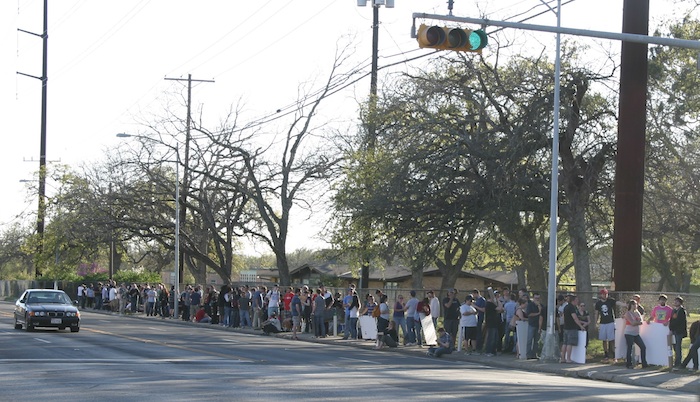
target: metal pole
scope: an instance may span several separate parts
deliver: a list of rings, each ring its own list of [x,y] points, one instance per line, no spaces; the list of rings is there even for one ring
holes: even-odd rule
[[[554,90],[552,149],[551,183],[550,202],[550,227],[548,295],[547,301],[548,309],[547,331],[541,357],[543,359],[555,359],[558,348],[558,341],[555,336],[554,331],[554,325],[556,305],[555,299],[556,285],[557,230],[558,224],[558,176],[559,142],[559,122],[560,100],[560,73],[561,67],[560,56],[561,34],[557,31],[556,40]],[[561,27],[561,0],[558,0],[556,13],[557,19],[557,28]]]
[[[661,45],[664,46],[672,46],[700,50],[700,41],[643,35],[630,33],[618,33],[569,28],[548,26],[505,21],[498,21],[479,18],[459,17],[422,13],[413,13],[413,19],[419,18],[458,22],[477,24],[485,26],[495,26],[545,32],[558,33],[576,36],[591,37],[629,42]],[[415,37],[415,33],[412,28],[412,37]]]

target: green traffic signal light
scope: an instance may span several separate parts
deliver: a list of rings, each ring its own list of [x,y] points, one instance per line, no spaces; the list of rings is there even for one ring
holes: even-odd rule
[[[484,48],[488,44],[488,39],[487,35],[482,29],[472,31],[469,35],[469,43],[472,51],[478,51]]]

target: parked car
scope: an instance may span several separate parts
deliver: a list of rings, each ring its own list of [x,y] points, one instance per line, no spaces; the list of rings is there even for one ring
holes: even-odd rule
[[[70,328],[71,332],[78,332],[80,328],[80,313],[77,306],[65,292],[61,290],[45,289],[27,289],[15,303],[14,320],[15,318],[15,329],[22,329],[23,325],[27,331],[31,331],[36,327],[54,327],[60,330]]]

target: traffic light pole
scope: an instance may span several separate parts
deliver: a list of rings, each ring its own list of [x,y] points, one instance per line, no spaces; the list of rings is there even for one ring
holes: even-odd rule
[[[415,23],[415,19],[427,19],[447,21],[476,24],[483,26],[493,26],[562,34],[568,35],[599,38],[639,43],[679,47],[700,50],[700,41],[671,38],[628,33],[620,33],[548,26],[515,22],[490,20],[478,18],[460,17],[422,13],[412,13],[413,19],[412,38],[417,38]]]

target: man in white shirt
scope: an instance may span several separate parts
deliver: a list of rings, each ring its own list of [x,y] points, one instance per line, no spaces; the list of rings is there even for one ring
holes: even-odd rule
[[[437,328],[437,321],[440,314],[440,303],[439,298],[435,297],[434,293],[431,289],[427,294],[430,304],[430,314],[433,321],[434,328]]]
[[[476,349],[477,329],[478,322],[477,311],[472,305],[473,299],[473,295],[468,294],[465,299],[465,303],[460,306],[460,326],[464,335],[465,344],[465,353],[470,354]]]

